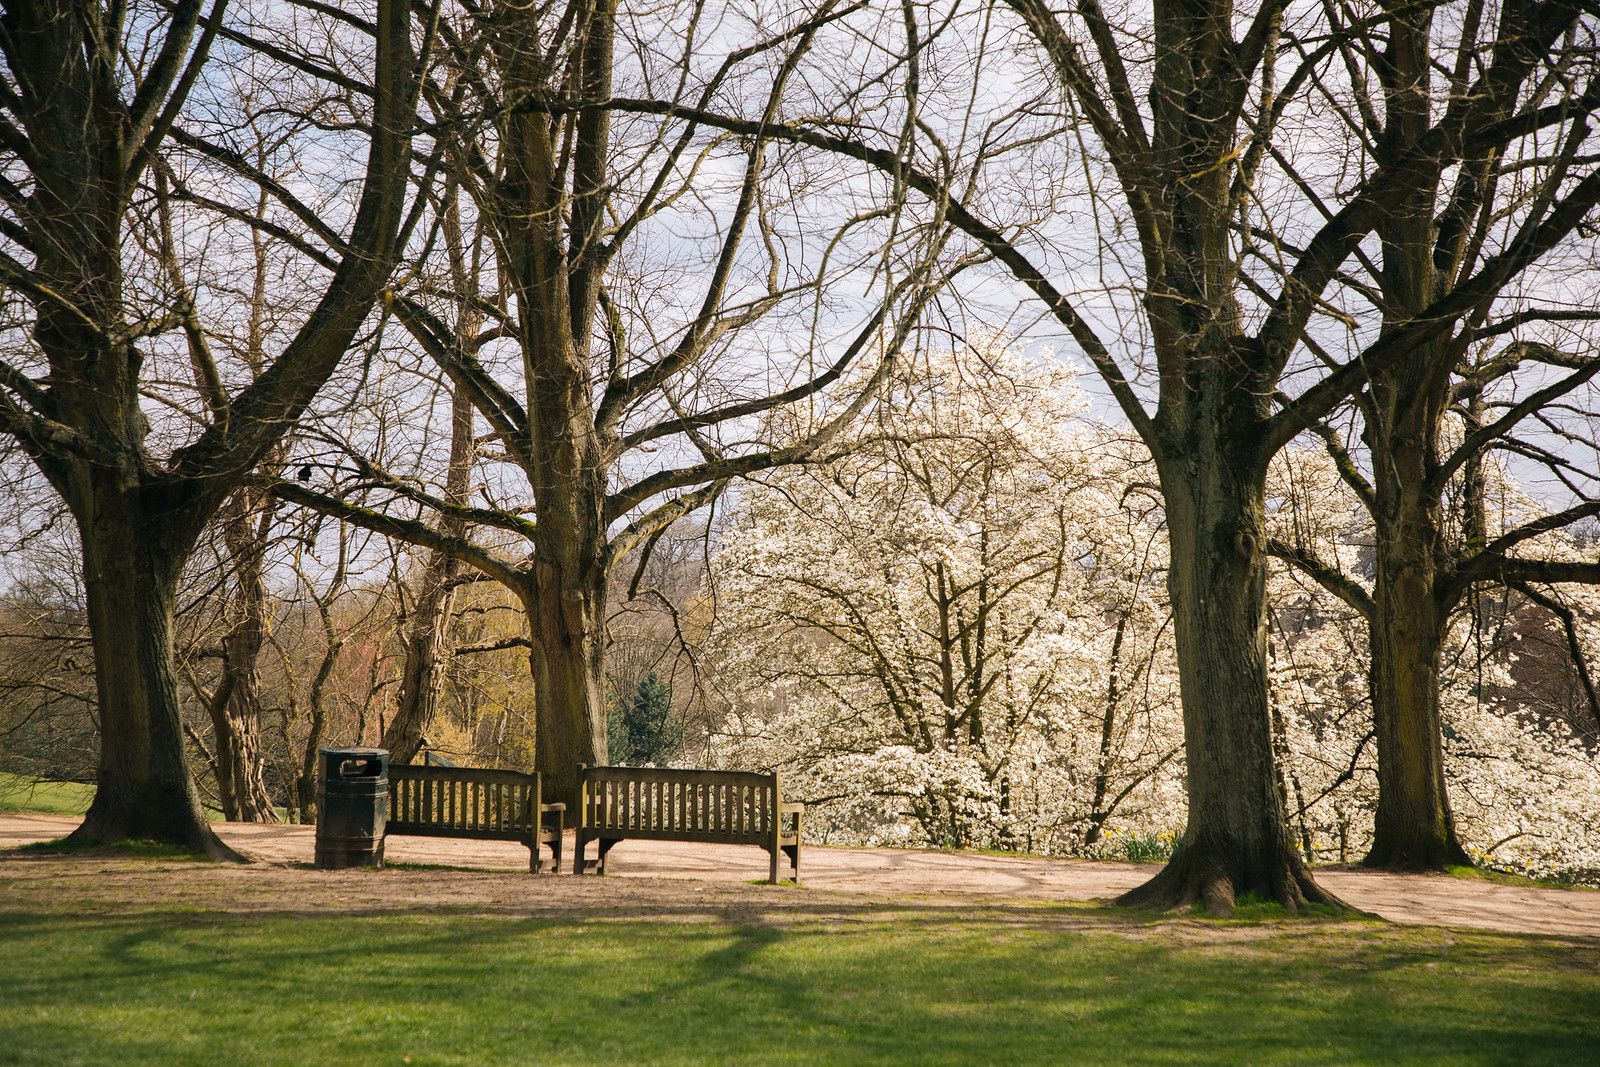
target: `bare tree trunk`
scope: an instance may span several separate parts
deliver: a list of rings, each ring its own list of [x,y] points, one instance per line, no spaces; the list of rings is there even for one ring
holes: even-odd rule
[[[323,692],[328,678],[337,659],[338,650],[335,646],[324,657],[314,681],[308,702],[309,718],[307,738],[301,754],[299,771],[295,786],[302,822],[315,823],[318,812],[316,800],[317,790],[317,757],[322,741],[326,720]]]
[[[1457,839],[1444,772],[1440,694],[1441,649],[1450,605],[1439,587],[1438,560],[1443,537],[1438,502],[1428,500],[1430,438],[1418,435],[1415,427],[1389,423],[1375,481],[1376,575],[1369,632],[1371,650],[1370,689],[1378,758],[1378,797],[1372,848],[1364,862],[1369,866],[1400,870],[1436,870],[1471,862]],[[1422,434],[1438,432],[1430,419]]]
[[[589,348],[600,286],[600,206],[608,157],[609,115],[598,109],[574,120],[573,196],[567,201],[547,118],[533,113],[513,117],[500,210],[519,311],[530,439],[527,468],[537,512],[531,596],[527,598],[534,648],[531,659],[537,707],[536,764],[552,800],[577,805],[577,764],[605,761],[604,656],[605,592],[609,545],[605,519],[607,466],[595,427]],[[581,12],[576,33],[574,81],[593,97],[609,96],[614,3],[600,0]],[[501,66],[509,89],[544,93],[549,72],[539,61],[538,25],[520,16],[509,24]],[[572,216],[570,246],[559,225],[564,211]]]
[[[1089,824],[1082,841],[1085,850],[1100,842],[1108,814],[1105,808],[1110,789],[1110,775],[1117,706],[1119,702],[1121,654],[1129,616],[1123,613],[1118,619],[1108,665],[1108,684],[1101,724],[1097,758],[1089,816]]]
[[[435,715],[444,679],[442,655],[449,633],[453,580],[461,567],[454,559],[438,551],[431,551],[425,565],[405,633],[405,654],[398,685],[395,709],[382,734],[381,746],[389,751],[391,760],[397,764],[410,763],[415,759]]]
[[[410,146],[413,58],[406,5],[380,0],[375,37],[372,122],[366,171],[346,248],[314,309],[267,371],[231,398],[209,407],[190,443],[162,458],[146,450],[150,426],[141,405],[151,385],[144,377],[146,325],[174,318],[186,320],[192,348],[207,348],[192,304],[151,304],[124,282],[125,230],[147,167],[163,153],[165,137],[198,76],[218,27],[199,28],[201,4],[177,4],[163,27],[108,17],[93,4],[41,3],[9,6],[0,45],[9,79],[0,108],[19,170],[12,180],[30,187],[24,212],[6,219],[7,233],[33,254],[33,266],[18,270],[34,308],[33,339],[50,366],[47,376],[37,381],[4,364],[7,388],[35,410],[24,410],[9,398],[0,407],[0,427],[15,436],[74,513],[82,542],[101,725],[98,789],[76,840],[154,838],[218,856],[231,855],[206,824],[188,768],[174,675],[173,608],[177,577],[202,530],[230,493],[290,430],[346,353],[397,260]]]
[[[1421,348],[1416,358],[1378,372],[1368,388],[1365,433],[1374,469],[1372,489],[1377,566],[1369,625],[1371,652],[1370,685],[1378,760],[1379,792],[1372,849],[1365,862],[1372,866],[1416,870],[1469,862],[1457,840],[1446,794],[1439,706],[1440,651],[1450,606],[1440,587],[1440,568],[1445,558],[1440,487],[1436,485],[1441,425],[1449,396],[1450,373],[1460,354],[1455,344],[1437,340]],[[1376,228],[1383,254],[1381,275],[1387,328],[1418,318],[1449,284],[1435,260],[1437,187],[1430,181],[1401,188],[1389,215]],[[1379,145],[1378,156],[1392,165],[1426,134],[1431,122],[1432,10],[1422,7],[1393,14],[1381,75],[1384,88],[1386,136]]]
[[[1444,774],[1439,693],[1439,676],[1442,622],[1435,600],[1423,591],[1417,573],[1401,574],[1374,590],[1377,614],[1370,627],[1373,716],[1377,742],[1379,787],[1373,845],[1363,863],[1368,866],[1396,870],[1441,870],[1449,866],[1472,864],[1457,836]]]
[[[219,858],[235,855],[216,838],[204,816],[186,758],[174,670],[172,641],[175,568],[158,524],[118,493],[101,492],[90,520],[78,522],[84,553],[86,600],[94,648],[101,740],[96,793],[82,824],[68,839],[77,842],[149,839],[170,842]]]
[[[265,763],[262,740],[259,657],[265,641],[268,601],[263,568],[272,504],[270,497],[244,488],[227,504],[221,517],[222,534],[237,585],[229,630],[222,639],[222,679],[219,686],[219,699],[211,702],[215,749],[215,769],[224,817],[230,821],[275,822],[278,817],[265,784]]]
[[[383,734],[381,742],[396,763],[409,763],[414,760],[436,711],[444,680],[441,655],[449,634],[454,585],[465,565],[448,553],[434,547],[429,552],[406,631],[405,652],[394,714]],[[451,191],[441,218],[452,283],[459,298],[455,322],[455,342],[461,353],[472,353],[484,316],[468,295],[478,290],[480,242],[472,250],[472,263],[468,259],[455,190]],[[451,443],[444,498],[450,505],[467,505],[474,457],[474,410],[464,389],[458,384],[451,392]],[[457,514],[442,515],[438,531],[446,538],[466,539],[470,525]]]
[[[1214,431],[1195,445],[1211,454],[1198,461],[1178,457],[1160,463],[1171,544],[1169,591],[1174,612],[1187,759],[1188,820],[1185,833],[1168,864],[1153,880],[1119,898],[1121,903],[1181,907],[1202,900],[1210,912],[1226,914],[1245,893],[1297,910],[1310,903],[1340,904],[1313,881],[1288,832],[1274,764],[1266,672],[1265,563],[1260,532],[1264,507],[1264,464],[1226,445],[1226,434]]]
[[[605,566],[600,559],[573,560],[577,553],[564,550],[583,544],[557,537],[552,555],[559,554],[556,566],[540,558],[528,613],[537,638],[530,658],[538,713],[536,717],[536,767],[543,777],[546,797],[575,807],[578,800],[578,764],[603,764],[607,757],[604,685]]]

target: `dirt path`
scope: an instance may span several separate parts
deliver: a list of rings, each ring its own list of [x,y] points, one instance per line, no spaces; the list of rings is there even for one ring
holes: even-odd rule
[[[743,900],[777,898],[751,893],[749,883],[766,875],[766,856],[753,848],[625,842],[609,857],[610,878],[547,880],[494,872],[526,872],[528,850],[510,843],[395,837],[385,845],[390,862],[482,868],[485,873],[397,869],[374,879],[369,872],[313,872],[282,865],[312,861],[315,834],[311,827],[222,824],[216,828],[228,843],[262,862],[245,867],[223,868],[207,881],[206,893],[247,910],[273,909],[286,894],[304,900],[326,896],[347,910],[411,905],[536,910],[542,901],[562,912],[620,914],[736,907]],[[803,854],[802,878],[809,892],[791,901],[809,913],[871,902],[916,898],[938,908],[1012,901],[1086,901],[1113,895],[1146,880],[1156,868],[1129,864],[902,850],[809,847]],[[1509,886],[1468,879],[1325,870],[1317,880],[1351,904],[1395,922],[1600,939],[1600,893]],[[76,819],[33,815],[0,815],[0,850],[66,835],[76,824]],[[63,874],[55,863],[49,869],[0,854],[0,887]],[[86,881],[77,890],[94,891]]]

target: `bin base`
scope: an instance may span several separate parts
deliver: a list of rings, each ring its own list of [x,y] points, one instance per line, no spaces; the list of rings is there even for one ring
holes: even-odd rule
[[[315,852],[314,866],[319,869],[341,869],[359,867],[382,868],[384,857],[383,842],[381,838],[374,846],[371,842],[350,843],[338,842],[326,843],[318,841]]]

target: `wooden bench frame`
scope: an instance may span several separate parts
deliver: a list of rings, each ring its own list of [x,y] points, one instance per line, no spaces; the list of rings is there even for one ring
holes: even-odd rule
[[[384,835],[392,834],[516,841],[530,849],[530,872],[539,873],[543,868],[540,845],[549,847],[553,856],[552,873],[560,872],[565,804],[543,804],[541,775],[505,770],[433,765],[402,765],[389,768],[389,814]]]
[[[580,803],[576,826],[574,873],[579,874],[592,867],[605,874],[607,853],[621,840],[636,839],[755,845],[769,853],[769,881],[779,882],[779,853],[789,856],[794,880],[798,883],[804,803],[782,802],[780,775],[774,773],[656,768],[599,767],[581,766],[580,771]],[[587,842],[598,842],[598,858],[585,864]],[[792,828],[784,825],[792,815]]]

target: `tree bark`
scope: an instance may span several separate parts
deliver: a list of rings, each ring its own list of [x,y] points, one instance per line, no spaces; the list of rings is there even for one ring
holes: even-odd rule
[[[593,546],[595,541],[567,540],[557,536],[550,555],[559,555],[554,562],[539,557],[528,613],[537,637],[530,657],[536,700],[536,768],[543,777],[543,788],[548,801],[566,803],[574,811],[578,802],[578,764],[601,765],[607,760],[606,728],[603,685],[604,673],[605,566],[591,554],[563,550]]]
[[[173,608],[177,576],[209,518],[295,423],[347,352],[397,259],[410,145],[413,68],[408,8],[380,0],[373,71],[374,107],[366,171],[346,250],[319,302],[270,368],[204,420],[192,442],[162,459],[146,451],[143,327],[177,315],[193,319],[193,308],[153,305],[124,286],[125,226],[145,169],[163,150],[163,140],[205,61],[217,27],[207,27],[190,50],[203,5],[178,4],[163,27],[134,27],[135,44],[122,36],[131,29],[88,4],[42,3],[9,7],[0,44],[12,82],[3,101],[5,128],[20,169],[13,179],[30,190],[8,228],[35,262],[14,272],[35,310],[33,339],[49,364],[48,376],[35,381],[7,366],[8,384],[31,411],[5,397],[0,419],[68,503],[80,531],[100,708],[99,781],[88,813],[74,840],[153,838],[217,856],[231,856],[205,822],[187,764],[174,675]]]
[[[1379,791],[1372,849],[1365,861],[1370,866],[1409,870],[1435,869],[1469,861],[1457,840],[1446,794],[1439,705],[1440,652],[1450,607],[1438,581],[1445,556],[1440,487],[1435,485],[1440,434],[1458,348],[1440,339],[1421,347],[1415,358],[1378,372],[1367,391],[1365,438],[1372,456],[1376,572],[1369,629],[1371,653],[1370,686],[1378,760]],[[1431,180],[1400,189],[1392,209],[1375,230],[1381,241],[1385,326],[1392,329],[1418,318],[1451,282],[1435,262],[1437,187]],[[1431,9],[1425,7],[1394,13],[1380,75],[1383,79],[1386,135],[1377,147],[1379,158],[1392,165],[1427,133],[1431,119]]]
[[[1110,813],[1104,808],[1110,789],[1110,775],[1112,759],[1112,747],[1115,734],[1116,712],[1120,697],[1121,652],[1128,621],[1128,614],[1121,614],[1117,622],[1108,667],[1108,681],[1100,732],[1096,768],[1089,811],[1088,827],[1082,839],[1082,847],[1087,849],[1099,843],[1104,831],[1104,825]]]
[[[265,783],[265,762],[262,742],[259,657],[266,637],[268,600],[263,567],[272,498],[253,489],[241,489],[225,508],[221,517],[222,535],[236,584],[231,624],[222,641],[222,679],[219,685],[225,699],[212,701],[210,709],[215,740],[215,770],[224,818],[230,821],[277,822],[276,811]]]
[[[603,690],[605,597],[609,544],[605,519],[607,463],[595,427],[589,351],[600,285],[600,209],[608,160],[609,114],[600,108],[573,119],[571,160],[561,159],[547,117],[531,112],[514,114],[507,123],[505,167],[495,219],[508,254],[507,273],[516,290],[529,434],[526,467],[537,515],[531,588],[525,598],[534,646],[531,660],[536,702],[536,765],[551,800],[577,806],[577,764],[603,762],[606,756]],[[609,96],[614,10],[612,0],[597,0],[579,13],[572,77],[591,97]],[[500,63],[510,93],[546,93],[550,71],[542,61],[536,20],[520,15],[508,21]],[[573,191],[569,198],[563,186],[569,164]],[[563,215],[570,216],[570,234],[562,229]]]
[[[1229,914],[1239,899],[1247,894],[1297,911],[1309,904],[1344,905],[1312,880],[1288,832],[1274,765],[1266,669],[1265,556],[1263,552],[1264,462],[1248,454],[1249,445],[1231,446],[1220,418],[1218,430],[1159,462],[1171,544],[1168,584],[1174,615],[1187,759],[1188,818],[1185,832],[1169,863],[1155,878],[1118,899],[1123,904],[1185,907],[1200,900],[1211,914]]]
[[[1397,384],[1411,400],[1390,408],[1382,422],[1381,443],[1375,448],[1374,521],[1377,566],[1369,631],[1371,653],[1370,690],[1378,759],[1378,797],[1372,847],[1364,862],[1367,866],[1406,871],[1435,870],[1472,863],[1457,838],[1445,780],[1440,705],[1441,650],[1451,604],[1440,588],[1439,563],[1444,537],[1439,503],[1427,492],[1437,420],[1428,418],[1410,383]],[[1395,393],[1382,387],[1398,383],[1375,382],[1374,395],[1380,401]]]
[[[186,757],[173,664],[172,627],[176,575],[172,552],[160,529],[131,496],[106,486],[96,497],[91,515],[78,521],[83,546],[88,615],[93,636],[101,743],[96,792],[83,822],[67,839],[75,844],[148,839],[174,844],[218,858],[239,858],[215,836],[203,814]]]
[[[429,552],[406,632],[405,659],[397,692],[395,712],[380,741],[397,764],[413,762],[436,713],[444,682],[442,652],[449,635],[454,585],[464,566],[453,556],[436,547]],[[455,344],[462,353],[471,353],[483,322],[483,313],[466,295],[478,291],[480,244],[473,247],[470,264],[455,190],[450,191],[441,219],[452,282],[459,297],[455,322]],[[451,505],[467,505],[475,449],[473,408],[464,388],[457,384],[451,392],[451,442],[444,497]],[[444,537],[465,539],[470,525],[457,515],[441,515],[439,531]]]
[[[449,633],[449,622],[453,598],[452,582],[461,568],[455,560],[441,552],[431,551],[426,561],[405,632],[405,655],[397,690],[395,709],[383,732],[380,745],[389,751],[392,763],[405,765],[414,761],[436,713],[444,679],[442,656]]]

